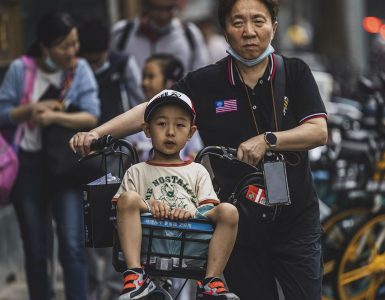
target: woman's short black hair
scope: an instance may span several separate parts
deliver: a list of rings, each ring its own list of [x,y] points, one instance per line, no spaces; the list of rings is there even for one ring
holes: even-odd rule
[[[39,20],[36,33],[37,37],[37,41],[45,46],[49,47],[54,45],[54,44],[58,43],[68,35],[76,26],[74,21],[68,13],[64,12],[51,12],[42,16]]]
[[[218,9],[218,17],[219,23],[223,30],[224,28],[225,30],[226,17],[230,14],[231,10],[234,5],[238,0],[219,0]],[[277,21],[278,11],[279,13],[279,1],[277,0],[257,0],[264,4],[268,9],[270,13],[273,22]]]
[[[164,78],[165,81],[169,80],[176,81],[180,80],[183,77],[184,73],[184,68],[182,63],[179,59],[174,56],[170,54],[159,53],[151,56],[145,61],[147,62],[154,61],[158,61],[162,71]]]
[[[36,30],[36,42],[32,45],[28,51],[28,54],[36,57],[41,56],[40,44],[46,47],[54,46],[59,43],[66,38],[66,37],[76,26],[75,22],[69,14],[65,12],[56,11],[54,12],[50,12],[45,14],[39,19]]]

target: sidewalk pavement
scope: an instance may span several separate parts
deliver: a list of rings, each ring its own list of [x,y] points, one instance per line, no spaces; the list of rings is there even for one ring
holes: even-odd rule
[[[4,287],[4,288],[0,290],[0,300],[27,300],[28,298],[27,286],[26,283],[20,280],[9,284]],[[65,298],[63,286],[61,283],[57,283],[56,286],[55,291],[55,295],[54,299],[57,300],[65,300]]]

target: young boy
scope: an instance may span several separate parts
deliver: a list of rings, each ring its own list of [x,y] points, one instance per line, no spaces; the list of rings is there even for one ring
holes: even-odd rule
[[[233,205],[226,203],[220,203],[214,191],[208,172],[202,165],[189,161],[182,161],[179,155],[180,151],[196,130],[194,123],[196,115],[191,100],[184,94],[171,90],[164,90],[149,101],[145,111],[143,129],[147,137],[151,138],[154,150],[154,157],[149,161],[137,164],[129,168],[115,197],[117,201],[117,222],[119,238],[128,269],[124,273],[124,287],[119,300],[140,299],[152,291],[155,285],[141,267],[140,260],[141,240],[142,232],[140,220],[140,213],[151,212],[154,217],[158,219],[168,218],[172,220],[187,220],[194,217],[196,213],[202,214],[215,224],[215,230],[209,245],[209,249],[206,276],[203,282],[198,282],[197,299],[239,299],[236,295],[227,291],[223,282],[219,277],[222,273],[230,255],[236,238],[238,222],[238,211]],[[172,186],[173,190],[170,197],[162,197],[162,189],[166,187]]]

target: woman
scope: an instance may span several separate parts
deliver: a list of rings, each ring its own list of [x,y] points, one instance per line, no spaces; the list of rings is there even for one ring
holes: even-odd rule
[[[0,89],[0,129],[22,127],[22,136],[18,152],[20,164],[19,173],[12,194],[12,199],[20,226],[25,254],[26,275],[30,299],[34,300],[51,299],[47,266],[48,254],[48,229],[51,225],[51,215],[55,220],[59,245],[59,258],[64,274],[65,291],[67,299],[86,299],[86,271],[83,230],[82,195],[79,186],[45,174],[44,151],[42,140],[42,131],[52,125],[57,125],[72,129],[91,128],[95,126],[100,113],[96,82],[88,65],[82,60],[75,58],[79,47],[77,30],[72,19],[67,13],[57,12],[44,15],[39,21],[37,28],[37,42],[30,50],[30,58],[17,59],[10,65]],[[24,81],[28,71],[33,80],[28,92]],[[27,101],[21,100],[27,92],[30,96]],[[68,112],[70,107],[76,107],[76,112]]]
[[[280,282],[286,300],[321,300],[322,266],[320,239],[319,206],[311,176],[307,150],[325,144],[327,139],[326,112],[315,81],[308,66],[302,60],[283,57],[283,65],[279,65],[280,57],[275,54],[271,44],[277,28],[278,0],[220,0],[218,10],[219,23],[224,30],[230,47],[227,51],[229,56],[215,64],[190,73],[172,88],[188,95],[193,101],[197,115],[196,123],[205,145],[223,145],[237,148],[237,158],[256,166],[265,158],[267,152],[278,153],[285,157],[288,188],[291,204],[267,206],[263,200],[257,203],[256,194],[257,186],[250,185],[246,197],[239,202],[239,224],[237,242],[224,274],[230,289],[242,299],[278,300],[276,279]],[[117,136],[122,136],[139,130],[145,108],[145,103],[87,133],[78,133],[70,141],[71,147],[83,153],[88,153],[91,140],[107,133]],[[285,75],[286,84],[278,86],[286,96],[277,99],[274,87],[276,75]],[[275,100],[282,100],[283,106],[277,109]]]

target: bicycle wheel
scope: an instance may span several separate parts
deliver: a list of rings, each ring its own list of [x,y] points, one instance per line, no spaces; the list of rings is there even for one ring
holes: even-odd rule
[[[337,299],[344,300],[377,300],[384,299],[385,295],[385,209],[368,217],[351,235],[336,261],[334,271],[334,291]]]
[[[345,243],[347,237],[352,230],[365,219],[370,212],[370,207],[363,206],[361,207],[353,207],[337,211],[326,218],[322,223],[323,231],[324,231],[321,239],[322,245],[322,252],[324,264],[324,273],[322,294],[323,296],[323,300],[329,300],[334,299],[332,273],[334,268],[336,256],[337,254]]]
[[[158,286],[157,289],[156,289],[152,292],[146,297],[144,298],[147,300],[173,300],[172,296],[165,290],[162,288]]]
[[[147,298],[149,300],[164,300],[166,299],[164,295],[162,293],[158,292],[150,294]]]

